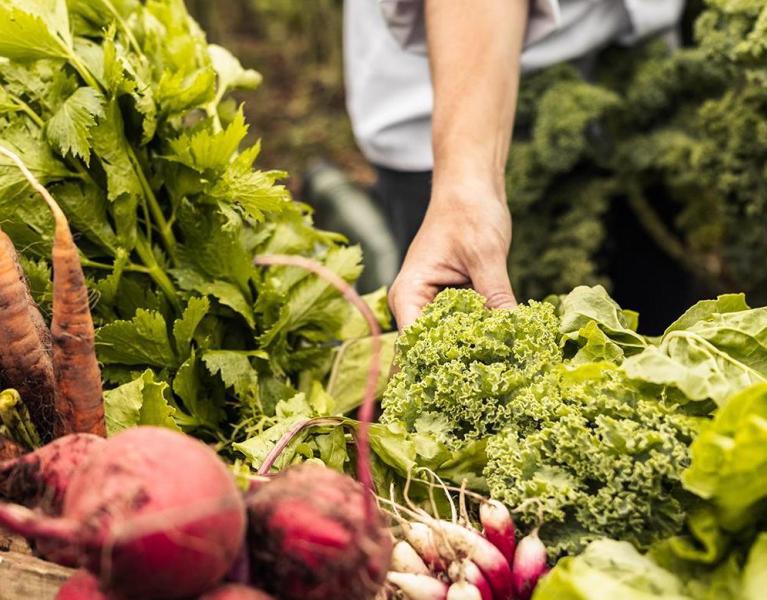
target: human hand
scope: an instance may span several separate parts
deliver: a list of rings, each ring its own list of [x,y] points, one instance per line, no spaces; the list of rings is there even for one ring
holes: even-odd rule
[[[511,241],[511,217],[505,198],[491,186],[473,183],[444,191],[435,189],[424,220],[406,255],[403,265],[389,293],[389,303],[400,329],[407,327],[418,317],[422,309],[442,288],[470,285],[486,298],[488,306],[494,308],[513,308],[517,304],[511,286],[507,269],[507,257]]]

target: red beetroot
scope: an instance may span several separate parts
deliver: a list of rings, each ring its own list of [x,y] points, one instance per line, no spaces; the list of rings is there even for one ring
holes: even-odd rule
[[[392,542],[382,518],[376,513],[371,523],[366,518],[366,491],[361,485],[345,475],[314,463],[305,463],[287,469],[262,486],[248,501],[251,571],[254,582],[260,587],[278,595],[281,600],[325,600],[329,598],[344,598],[348,600],[362,600],[373,598],[385,578],[391,555]]]
[[[101,591],[98,579],[88,572],[84,570],[80,570],[70,577],[59,590],[54,600],[110,600],[110,597]]]
[[[218,588],[215,590],[201,596],[199,600],[275,600],[273,597],[258,589],[244,585],[238,584],[229,584]]]
[[[174,599],[197,595],[210,588],[223,578],[241,546],[245,527],[244,502],[229,471],[210,448],[186,435],[156,427],[138,427],[127,430],[108,440],[73,475],[64,497],[62,516],[58,518],[44,516],[17,505],[0,504],[0,525],[32,538],[58,541],[67,545],[67,552],[76,551],[81,565],[98,575],[103,588],[120,596],[145,600],[156,598]]]
[[[81,433],[67,435],[17,459],[0,463],[0,497],[31,507],[39,507],[47,514],[55,516],[60,515],[63,504],[64,495],[75,472],[90,455],[92,451],[107,443],[104,438],[92,434]]]
[[[280,600],[322,600],[340,598],[348,600],[366,600],[374,598],[384,582],[391,557],[392,541],[383,519],[375,504],[369,453],[368,430],[373,411],[380,363],[380,328],[370,308],[346,281],[325,267],[311,260],[294,256],[256,257],[255,264],[297,266],[312,271],[337,288],[364,316],[370,328],[372,339],[371,365],[359,418],[360,422],[357,434],[357,474],[360,484],[347,476],[322,466],[309,463],[289,468],[258,487],[248,501],[249,529],[249,545],[253,579],[259,586],[279,596]],[[258,471],[264,475],[269,472],[276,456],[291,439],[283,437]]]

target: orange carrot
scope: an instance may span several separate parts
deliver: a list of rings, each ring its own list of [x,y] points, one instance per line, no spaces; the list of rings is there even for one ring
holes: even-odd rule
[[[18,391],[42,440],[49,441],[53,436],[56,417],[54,405],[54,372],[51,354],[50,333],[30,293],[15,249],[9,237],[0,229],[0,375],[5,385]]]
[[[55,385],[55,409],[58,417],[54,432],[57,437],[65,434],[84,432],[105,436],[106,432],[100,370],[95,352],[95,332],[89,306],[87,288],[78,253],[65,215],[51,195],[38,181],[16,154],[0,146],[0,152],[14,161],[31,185],[45,200],[53,214],[55,226],[52,256],[53,278],[53,299],[51,328]]]

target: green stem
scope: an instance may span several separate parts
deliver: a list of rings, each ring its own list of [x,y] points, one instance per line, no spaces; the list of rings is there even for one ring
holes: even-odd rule
[[[44,128],[45,123],[41,117],[26,103],[21,99],[13,95],[10,95],[12,100],[18,107],[22,111],[29,116],[32,120],[40,129]]]
[[[137,55],[143,58],[143,53],[136,39],[125,21],[116,9],[110,0],[102,0],[102,2],[112,14],[118,24],[123,31],[127,38],[130,46],[132,46]]]
[[[179,313],[181,312],[181,307],[175,287],[163,269],[159,266],[151,249],[146,240],[139,234],[137,238],[135,249],[147,269],[147,273],[162,290],[175,310]]]
[[[81,265],[85,267],[110,271],[114,271],[115,267],[114,264],[101,263],[96,261],[93,261],[81,255],[80,259]],[[150,269],[142,265],[137,265],[133,263],[129,263],[123,267],[124,270],[130,272],[136,272],[146,274],[150,274]]]
[[[104,93],[103,88],[86,66],[72,50],[64,45],[70,63],[85,82],[89,86]]]
[[[154,220],[165,248],[174,264],[177,262],[176,241],[171,228],[165,217],[155,194],[145,175],[133,148],[128,145],[130,159],[133,165],[148,204],[150,214]]]

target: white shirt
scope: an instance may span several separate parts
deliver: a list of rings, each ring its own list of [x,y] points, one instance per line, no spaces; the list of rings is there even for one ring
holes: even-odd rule
[[[431,120],[433,97],[425,40],[423,0],[344,0],[344,59],[347,105],[357,143],[369,161],[377,165],[404,171],[423,171],[432,169]],[[628,44],[642,37],[668,28],[678,21],[685,0],[533,0],[526,32],[525,48],[521,57],[522,71],[531,71],[581,56],[614,40]]]

